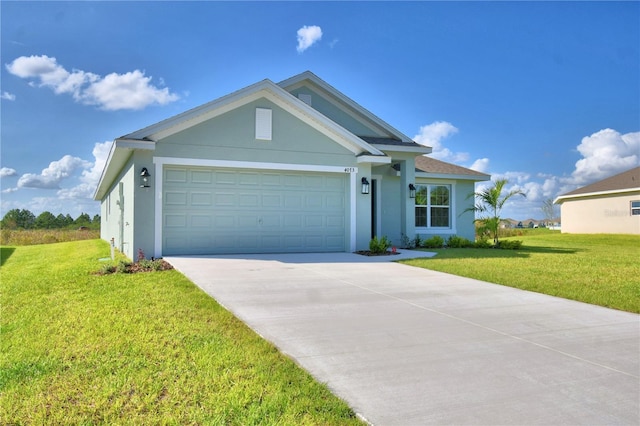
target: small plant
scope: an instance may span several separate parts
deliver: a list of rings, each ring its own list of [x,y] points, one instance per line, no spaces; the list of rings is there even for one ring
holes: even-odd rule
[[[137,252],[137,261],[139,262],[146,259],[144,251],[140,248],[139,248]]]
[[[156,263],[152,260],[147,259],[143,258],[144,259],[139,259],[138,264],[139,267],[143,269],[153,269],[154,263]]]
[[[407,249],[411,249],[415,246],[412,245],[412,241],[406,234],[402,233],[401,236],[401,242],[400,246],[403,248]]]
[[[521,248],[522,246],[523,241],[519,240],[500,240],[496,246],[496,248],[508,250],[517,250]]]
[[[475,248],[486,249],[494,247],[492,246],[494,245],[490,242],[489,242],[487,238],[481,238],[473,243],[473,247]]]
[[[441,248],[443,247],[445,242],[443,238],[439,236],[436,235],[423,241],[421,246],[425,248]]]
[[[128,273],[131,265],[131,263],[123,260],[120,260],[117,265],[116,268],[115,272],[118,273]]]
[[[116,271],[116,267],[112,265],[107,264],[103,264],[98,274],[103,275],[111,274],[115,272]]]
[[[369,244],[369,248],[372,253],[377,254],[381,254],[387,252],[387,251],[391,245],[391,243],[386,236],[379,238],[376,236],[371,239]]]
[[[467,248],[471,246],[472,246],[472,242],[465,238],[454,235],[450,236],[447,240],[447,247],[452,248]]]
[[[412,242],[412,246],[416,248],[418,248],[421,246],[422,242],[422,240],[419,234],[418,235],[417,233]]]

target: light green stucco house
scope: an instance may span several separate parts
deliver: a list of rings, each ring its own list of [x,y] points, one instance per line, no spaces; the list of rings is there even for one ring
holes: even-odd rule
[[[166,255],[289,252],[340,252],[367,249],[371,236],[386,236],[399,247],[402,236],[427,238],[433,235],[474,237],[473,213],[462,213],[474,201],[466,196],[474,191],[475,182],[489,179],[488,175],[426,157],[432,149],[418,144],[310,72],[305,72],[277,84],[267,79],[211,102],[119,138],[114,141],[94,197],[101,202],[101,236],[134,260],[141,249],[148,258]]]

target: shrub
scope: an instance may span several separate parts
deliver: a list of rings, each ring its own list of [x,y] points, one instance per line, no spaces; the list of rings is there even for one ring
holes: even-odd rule
[[[406,249],[412,249],[413,247],[413,243],[412,241],[406,234],[402,233],[401,236],[401,240],[400,247]]]
[[[422,247],[427,248],[442,248],[444,245],[445,240],[441,237],[437,235],[423,241],[422,242]]]
[[[143,258],[138,261],[138,263],[140,268],[145,269],[154,269],[154,265],[155,261]]]
[[[454,236],[450,236],[447,240],[447,247],[452,248],[466,248],[471,247],[473,243],[467,239],[465,238],[453,235]]]
[[[98,274],[102,275],[111,274],[115,272],[116,271],[116,267],[112,265],[107,264],[103,264]]]
[[[369,247],[370,251],[375,254],[379,254],[384,253],[388,250],[391,244],[386,236],[379,238],[376,236],[370,240]]]
[[[522,246],[523,241],[519,240],[500,240],[496,246],[496,248],[510,250],[517,250],[521,248]]]
[[[493,244],[485,238],[482,238],[474,242],[472,246],[475,248],[479,248],[483,249],[492,248],[493,246]]]
[[[417,233],[412,242],[412,247],[418,248],[421,246],[422,242],[421,238],[419,234],[418,235]]]
[[[131,265],[131,263],[127,261],[121,260],[120,260],[117,265],[116,268],[116,272],[119,273],[128,273]]]

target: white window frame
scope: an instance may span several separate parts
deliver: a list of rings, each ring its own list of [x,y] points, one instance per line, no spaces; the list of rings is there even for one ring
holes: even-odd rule
[[[640,200],[634,200],[630,202],[631,211],[630,209],[630,213],[632,217],[633,216],[640,215]],[[634,205],[635,203],[635,207]]]
[[[417,232],[436,231],[446,233],[456,233],[455,212],[455,183],[451,182],[416,182],[416,192],[418,192],[421,187],[427,187],[426,205],[418,205],[414,203],[414,209],[418,207],[422,207],[426,208],[426,226],[422,226],[414,225]],[[449,226],[443,227],[439,227],[431,226],[431,207],[444,207],[446,206],[435,205],[431,205],[431,187],[446,186],[449,190]]]

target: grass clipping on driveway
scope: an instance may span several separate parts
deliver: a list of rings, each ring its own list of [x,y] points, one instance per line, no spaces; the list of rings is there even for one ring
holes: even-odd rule
[[[524,242],[521,250],[466,249],[445,249],[429,250],[439,253],[434,258],[402,261],[411,265],[560,297],[640,314],[640,236],[628,235],[586,235],[551,233],[542,231],[515,238]]]
[[[108,244],[99,240],[2,249],[1,288],[2,306],[0,352],[0,418],[3,424],[94,424],[360,424],[352,410],[342,401],[229,313],[175,270],[132,274],[93,275],[101,267],[97,259],[108,254]]]

